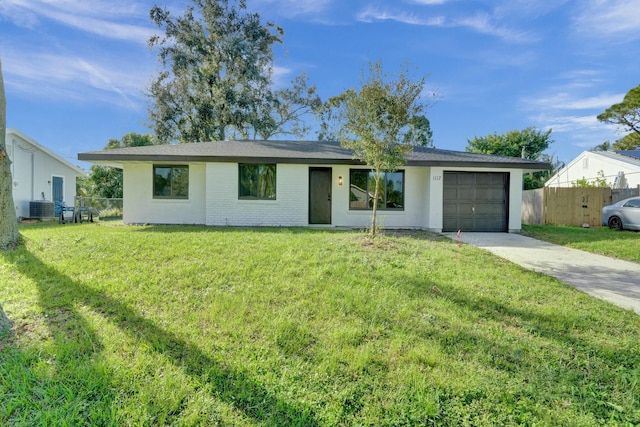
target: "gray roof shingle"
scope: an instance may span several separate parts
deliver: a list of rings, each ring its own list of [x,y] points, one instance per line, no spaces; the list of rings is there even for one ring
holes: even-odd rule
[[[79,153],[78,159],[84,161],[117,164],[128,161],[218,162],[261,163],[270,162],[281,163],[326,164],[344,164],[359,165],[363,163],[353,159],[352,151],[341,147],[337,142],[299,141],[273,141],[243,140],[241,141],[230,141],[178,144],[122,148]],[[549,169],[546,163],[526,159],[421,147],[415,147],[407,158],[407,166],[460,166],[518,168],[536,170]]]
[[[632,152],[636,152],[639,150],[621,150],[619,151],[595,151],[594,153],[601,155],[605,157],[627,163],[636,167],[640,166],[640,157],[636,157],[627,153]]]
[[[614,151],[617,153],[625,156],[632,157],[636,159],[640,160],[640,149],[635,149],[637,150],[620,150]]]

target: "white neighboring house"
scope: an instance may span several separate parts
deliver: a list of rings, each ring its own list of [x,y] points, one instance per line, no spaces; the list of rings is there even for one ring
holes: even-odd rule
[[[373,189],[370,170],[360,162],[353,159],[353,153],[336,143],[311,141],[225,141],[186,144],[133,147],[83,153],[78,153],[79,160],[123,168],[124,223],[175,224],[203,224],[211,226],[268,226],[367,227],[370,221]],[[407,228],[434,231],[486,231],[513,232],[521,230],[521,215],[523,172],[549,169],[547,164],[525,159],[416,147],[408,157],[406,165],[399,170],[385,175],[378,213],[379,225],[385,228]]]
[[[17,219],[22,217],[26,218],[32,216],[30,210],[30,202],[37,201],[64,202],[68,205],[73,206],[76,190],[76,178],[86,176],[85,172],[49,149],[16,129],[8,128],[6,132],[6,143],[8,155],[11,160],[11,171],[13,182],[12,190]]]
[[[585,151],[549,179],[545,184],[546,187],[572,187],[577,180],[585,179],[591,182],[603,177],[610,188],[637,188],[640,184],[640,150],[619,150],[615,151]]]

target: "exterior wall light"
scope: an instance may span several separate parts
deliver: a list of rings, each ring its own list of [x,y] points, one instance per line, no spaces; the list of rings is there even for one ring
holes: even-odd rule
[[[342,176],[339,176],[338,179],[338,185],[341,186],[343,185],[343,180]]]

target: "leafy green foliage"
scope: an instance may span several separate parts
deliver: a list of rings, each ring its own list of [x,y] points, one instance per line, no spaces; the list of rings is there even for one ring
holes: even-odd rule
[[[539,130],[534,127],[529,127],[522,130],[513,130],[503,134],[494,133],[485,137],[475,137],[471,140],[469,140],[465,151],[472,152],[522,158],[537,160],[553,141],[550,139],[551,129],[545,132]]]
[[[85,178],[77,180],[78,194],[86,197],[109,198],[123,198],[123,170],[118,168],[96,164],[91,167],[89,175]],[[116,139],[110,139],[104,149],[114,149],[118,148],[157,145],[158,141],[150,134],[139,134],[132,132],[124,135],[120,140]]]
[[[476,248],[422,232],[370,239],[359,233],[298,229],[227,229],[185,226],[126,227],[101,223],[66,226],[22,226],[26,246],[0,254],[0,301],[15,325],[11,336],[0,338],[0,425],[289,425],[310,426],[365,425],[558,425],[601,426],[634,425],[640,423],[640,319],[636,314],[588,296],[543,275],[524,270]]]
[[[402,143],[417,146],[433,147],[433,138],[432,140],[433,133],[431,129],[429,119],[423,115],[415,115],[410,120],[407,126],[407,130],[403,137]]]
[[[156,145],[161,144],[153,135],[148,134],[139,134],[134,132],[130,132],[130,133],[123,135],[120,140],[113,138],[109,140],[107,144],[104,148],[109,149],[146,146]]]
[[[157,49],[159,59],[164,69],[151,83],[149,94],[152,104],[149,110],[150,121],[158,138],[165,142],[194,142],[224,140],[229,135],[235,138],[255,138],[268,139],[278,135],[302,136],[309,130],[303,119],[321,103],[314,86],[308,84],[308,78],[303,74],[294,79],[290,87],[277,90],[272,90],[273,45],[281,42],[284,31],[272,23],[262,24],[259,14],[249,12],[244,0],[191,0],[191,4],[181,16],[174,16],[167,10],[155,5],[150,13],[151,19],[164,34],[150,38],[149,46]]]
[[[640,149],[640,133],[632,132],[617,140],[613,143],[612,145],[610,141],[606,141],[594,147],[593,151],[623,150],[631,150]]]
[[[608,151],[612,149],[613,148],[611,143],[610,141],[606,141],[602,143],[595,146],[592,150],[595,151]]]
[[[631,150],[640,149],[640,133],[636,132],[633,132],[626,135],[620,139],[616,141],[613,145],[613,149],[618,150]]]
[[[263,111],[258,115],[262,121],[257,125],[245,126],[246,130],[242,135],[247,135],[252,131],[254,137],[267,140],[277,136],[305,137],[311,128],[304,118],[310,117],[317,110],[322,107],[322,102],[318,94],[315,85],[309,85],[307,74],[303,73],[297,77],[291,82],[291,86],[276,90],[271,97],[266,98],[263,103],[259,104],[259,109]]]
[[[632,132],[640,135],[640,84],[627,92],[622,102],[613,105],[597,116],[598,120],[605,123],[615,124],[619,125],[629,132]]]
[[[577,180],[572,182],[571,185],[572,187],[583,188],[605,188],[609,186],[604,175],[604,170],[599,170],[596,178],[592,180],[589,180],[583,177],[583,178]]]
[[[469,152],[481,153],[546,161],[554,159],[548,157],[542,158],[543,152],[554,141],[550,139],[551,129],[545,132],[539,130],[534,127],[529,127],[522,130],[513,130],[503,134],[494,133],[485,137],[475,137],[469,141],[465,150]],[[542,171],[524,175],[524,189],[533,189],[542,187],[544,183],[551,175],[548,171]]]
[[[538,160],[543,162],[550,166],[548,170],[531,173],[526,173],[523,177],[523,185],[524,189],[534,189],[543,187],[545,182],[552,176],[556,174],[560,170],[565,167],[565,163],[557,158],[554,154],[550,154],[542,153]]]
[[[100,165],[91,166],[89,175],[81,183],[83,191],[83,195],[88,197],[109,198],[123,198],[123,173],[122,169]]]
[[[224,140],[229,127],[241,133],[247,125],[256,127],[263,118],[259,116],[261,102],[270,102],[270,88],[272,68],[272,45],[281,41],[282,29],[270,23],[263,25],[258,14],[249,12],[243,0],[191,0],[192,5],[188,7],[182,16],[173,17],[168,10],[155,6],[151,9],[150,16],[155,25],[165,33],[161,36],[153,36],[149,41],[149,47],[157,48],[160,61],[165,70],[151,83],[150,94],[153,104],[149,111],[156,135],[161,141],[198,142],[203,141]]]
[[[424,85],[425,79],[411,80],[407,70],[403,70],[396,76],[383,72],[381,62],[370,63],[369,76],[363,79],[361,88],[357,90],[351,89],[330,100],[331,105],[338,110],[340,128],[338,132],[338,138],[342,146],[354,151],[354,157],[368,165],[375,173],[375,187],[373,200],[378,200],[380,193],[380,177],[383,172],[393,172],[406,163],[406,156],[413,149],[413,145],[430,143],[431,132],[428,120],[420,114],[426,109],[420,98]],[[376,235],[376,223],[377,203],[374,202],[370,230],[372,236]]]

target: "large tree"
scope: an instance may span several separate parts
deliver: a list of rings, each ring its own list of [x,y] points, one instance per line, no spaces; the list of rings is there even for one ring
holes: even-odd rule
[[[318,123],[318,128],[316,134],[318,140],[323,141],[335,141],[340,139],[340,135],[344,121],[343,100],[347,92],[339,96],[333,97],[323,103],[315,104],[311,111],[315,116]],[[411,145],[418,146],[433,147],[433,133],[430,126],[430,120],[424,115],[418,114],[412,117],[403,133],[403,141]],[[427,103],[422,106],[426,107]]]
[[[466,151],[471,152],[523,158],[534,160],[544,160],[541,155],[549,146],[553,141],[550,137],[552,130],[550,129],[544,132],[533,127],[529,127],[522,130],[515,130],[509,131],[503,134],[494,133],[484,137],[475,137],[467,142]],[[525,175],[524,180],[524,188],[529,189],[540,188],[544,182],[545,177],[548,176],[548,172],[543,171]]]
[[[640,84],[628,91],[622,102],[613,105],[597,116],[598,120],[605,123],[616,124],[620,126],[626,131],[640,135]]]
[[[354,158],[366,163],[371,169],[374,175],[374,189],[370,235],[375,238],[377,227],[377,211],[380,198],[380,182],[384,172],[393,172],[406,163],[406,155],[413,150],[413,145],[419,145],[430,139],[430,128],[421,117],[426,105],[420,98],[425,82],[424,77],[413,81],[405,66],[397,75],[388,74],[382,70],[381,62],[370,63],[368,75],[363,75],[360,89],[350,89],[329,101],[337,109],[341,125],[338,134],[341,145],[354,151]]]
[[[566,166],[565,162],[561,161],[555,154],[549,154],[543,153],[538,159],[536,159],[549,165],[549,169],[548,170],[531,173],[524,175],[524,189],[531,189],[542,188],[549,179]]]
[[[474,136],[468,143],[465,149],[467,152],[471,152],[523,158],[537,160],[540,156],[549,146],[553,142],[550,138],[551,130],[544,132],[533,127],[529,127],[522,130],[515,130],[509,131],[503,134],[494,133],[483,137]]]
[[[612,149],[612,145],[610,141],[606,141],[602,143],[597,145],[590,150],[594,151],[608,151]]]
[[[0,62],[0,249],[5,249],[17,245],[19,241],[19,233],[14,202],[13,202],[11,164],[6,148],[6,98],[5,94],[1,59]]]
[[[259,116],[263,120],[256,125],[249,124],[245,133],[252,137],[267,140],[277,136],[303,137],[312,129],[304,119],[322,107],[322,102],[318,94],[315,85],[309,85],[307,74],[303,73],[297,77],[291,82],[291,86],[278,89],[273,92],[273,96],[269,96],[259,107]]]
[[[290,90],[273,91],[273,46],[281,41],[283,30],[271,23],[262,24],[259,14],[248,12],[245,0],[191,0],[191,4],[181,16],[174,16],[167,10],[154,5],[150,13],[151,19],[164,34],[153,36],[149,41],[149,46],[157,49],[163,69],[150,85],[149,94],[152,104],[149,110],[150,122],[159,140],[166,142],[191,142],[223,140],[229,136],[245,138],[268,138],[278,134],[298,134],[301,118],[316,100],[315,87],[308,87],[306,77],[295,79]]]
[[[82,191],[86,196],[102,198],[123,198],[123,171],[118,168],[101,165],[93,165],[88,176],[79,182]],[[139,134],[132,132],[122,136],[120,140],[113,138],[109,140],[104,149],[113,149],[118,148],[157,145],[157,141],[151,134]]]
[[[631,150],[640,149],[640,133],[632,132],[619,139],[613,144],[612,148],[616,150]]]
[[[638,133],[632,132],[617,140],[613,143],[612,145],[610,141],[606,141],[593,147],[592,150],[595,151],[623,150],[635,150],[640,149],[640,134]]]

